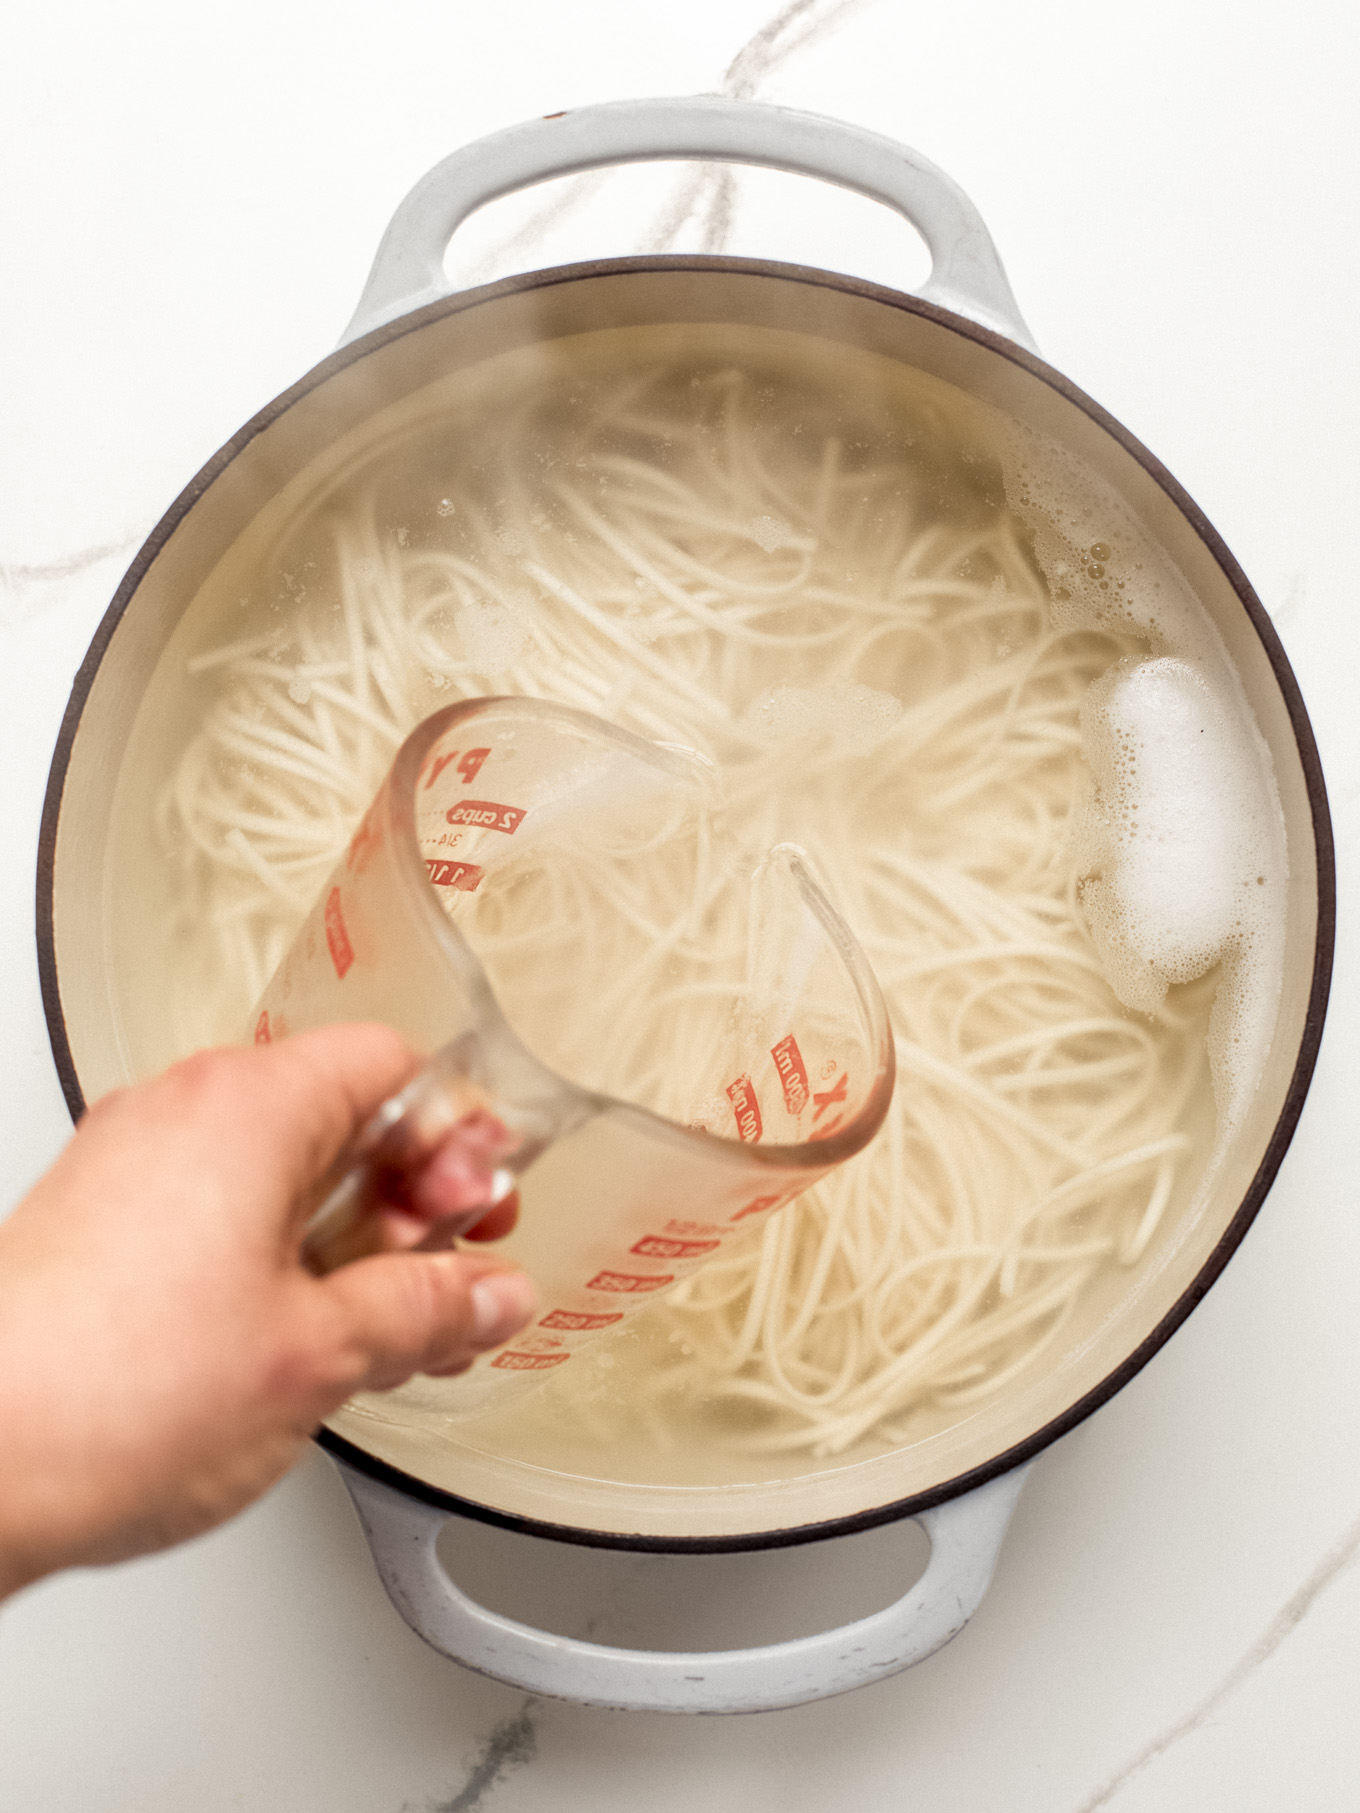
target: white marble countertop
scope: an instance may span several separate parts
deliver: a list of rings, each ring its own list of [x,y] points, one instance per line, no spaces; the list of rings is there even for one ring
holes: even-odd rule
[[[762,1716],[690,1721],[535,1703],[427,1652],[387,1604],[331,1466],[318,1454],[235,1526],[168,1557],[40,1585],[0,1615],[0,1800],[35,1812],[414,1813],[805,1808],[882,1813],[923,1806],[1018,1813],[1339,1813],[1355,1807],[1360,1769],[1360,1229],[1351,1182],[1360,1167],[1360,1035],[1351,886],[1360,817],[1353,499],[1360,470],[1360,159],[1352,77],[1358,28],[1337,0],[1167,0],[910,5],[898,0],[720,0],[457,4],[449,0],[239,0],[230,10],[59,0],[8,19],[0,74],[0,745],[3,749],[4,1193],[11,1200],[55,1152],[67,1129],[38,999],[32,932],[32,863],[46,767],[70,678],[124,564],[180,485],[250,413],[328,351],[349,314],[387,215],[411,181],[447,151],[501,124],[594,100],[730,86],[890,132],[947,168],[982,208],[1041,349],[1163,457],[1226,537],[1275,618],[1313,714],[1337,821],[1341,915],[1333,1007],[1316,1079],[1296,1140],[1259,1222],[1206,1303],[1139,1379],[1035,1467],[983,1608],[956,1643],[913,1671],[835,1702]],[[656,169],[577,185],[558,220],[544,224],[541,197],[489,208],[454,249],[453,268],[469,277],[663,243],[679,177]],[[925,269],[910,234],[864,202],[744,176],[728,246],[908,284]],[[562,1593],[645,1594],[660,1564],[623,1556],[604,1590],[599,1558],[556,1549]],[[696,247],[715,220],[701,208],[673,244]]]

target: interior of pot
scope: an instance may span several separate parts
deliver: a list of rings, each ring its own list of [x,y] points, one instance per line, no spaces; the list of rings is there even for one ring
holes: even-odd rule
[[[1278,643],[1240,574],[1190,502],[1128,436],[1038,363],[919,304],[843,280],[770,266],[667,260],[549,273],[441,304],[334,357],[248,426],[176,504],[126,580],[78,683],[53,775],[40,892],[50,886],[44,977],[54,1045],[72,1103],[152,1072],[203,1038],[243,1035],[167,958],[168,932],[180,905],[155,805],[204,708],[191,672],[240,591],[243,626],[250,622],[249,578],[312,498],[387,445],[400,450],[423,423],[456,421],[509,370],[518,388],[561,375],[564,357],[593,370],[630,336],[746,335],[835,369],[923,373],[940,388],[942,420],[973,399],[1054,445],[1114,496],[1184,582],[1221,644],[1272,765],[1287,857],[1283,967],[1277,1004],[1259,1036],[1257,1079],[1205,1177],[1178,1188],[1164,1233],[1134,1265],[1096,1277],[1045,1356],[993,1397],[919,1422],[909,1441],[852,1444],[833,1456],[754,1455],[695,1441],[666,1452],[564,1444],[551,1411],[529,1407],[508,1429],[456,1424],[419,1399],[351,1406],[332,1420],[334,1434],[368,1457],[494,1516],[543,1523],[598,1539],[741,1544],[774,1532],[868,1520],[960,1489],[1050,1440],[1130,1377],[1206,1289],[1254,1215],[1294,1126],[1317,1044],[1330,954],[1330,879],[1325,800],[1307,723]]]

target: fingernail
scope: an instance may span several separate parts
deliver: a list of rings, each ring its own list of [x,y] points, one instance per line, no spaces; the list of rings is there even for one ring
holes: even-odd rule
[[[523,1273],[505,1272],[486,1275],[475,1282],[470,1291],[473,1315],[470,1337],[472,1344],[480,1348],[489,1348],[498,1345],[523,1327],[537,1308],[537,1293],[531,1281]]]

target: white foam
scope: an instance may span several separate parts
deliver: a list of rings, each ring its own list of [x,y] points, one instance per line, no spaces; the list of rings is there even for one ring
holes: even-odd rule
[[[1083,738],[1096,789],[1082,826],[1083,903],[1102,962],[1119,999],[1135,1010],[1155,1012],[1171,985],[1188,982],[1221,965],[1208,1042],[1222,1132],[1238,1119],[1268,1038],[1279,986],[1286,873],[1270,795],[1263,783],[1254,738],[1220,685],[1196,662],[1175,656],[1119,663],[1093,688],[1083,713]]]
[[[1170,987],[1218,968],[1208,1040],[1222,1147],[1256,1086],[1271,1041],[1282,982],[1288,869],[1284,823],[1270,755],[1221,636],[1179,569],[1111,488],[1074,455],[1033,430],[1012,426],[1005,439],[1004,478],[1007,499],[1030,531],[1035,557],[1048,585],[1053,625],[1060,632],[1096,627],[1136,637],[1151,658],[1122,661],[1094,688],[1083,717],[1084,749],[1096,780],[1095,798],[1080,827],[1083,902],[1102,962],[1119,999],[1136,1010],[1156,1012]]]

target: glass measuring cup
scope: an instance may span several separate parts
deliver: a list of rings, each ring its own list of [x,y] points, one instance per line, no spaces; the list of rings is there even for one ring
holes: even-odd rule
[[[725,825],[717,771],[695,753],[647,742],[580,711],[520,697],[467,700],[433,715],[413,731],[254,1012],[257,1042],[339,1020],[382,1019],[434,1057],[400,1095],[385,1105],[323,1190],[304,1242],[313,1265],[324,1270],[365,1250],[365,1214],[384,1171],[407,1171],[458,1127],[495,1168],[487,1197],[500,1197],[521,1178],[521,1244],[543,1301],[533,1326],[447,1387],[450,1410],[469,1413],[559,1368],[592,1336],[619,1323],[867,1143],[883,1120],[894,1083],[893,1047],[882,995],[863,953],[791,844],[755,859]],[[486,1211],[487,1201],[441,1233],[459,1232]]]

